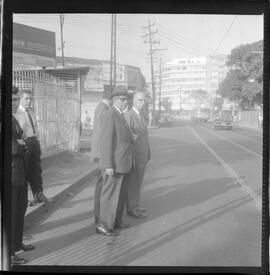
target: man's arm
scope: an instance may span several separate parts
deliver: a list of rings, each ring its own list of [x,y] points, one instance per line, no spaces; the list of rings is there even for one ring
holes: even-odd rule
[[[113,157],[113,144],[115,132],[113,118],[111,117],[111,113],[104,113],[101,120],[100,149],[101,164],[103,168],[108,169],[108,168],[112,169],[114,168]]]

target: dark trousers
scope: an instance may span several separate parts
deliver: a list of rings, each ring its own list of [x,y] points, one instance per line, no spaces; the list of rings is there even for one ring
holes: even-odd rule
[[[25,140],[25,141],[28,147],[28,151],[25,157],[26,170],[27,180],[29,181],[33,195],[40,192],[43,192],[42,182],[42,178],[41,157],[41,150],[39,141],[35,138],[29,138]]]
[[[127,211],[130,212],[136,211],[139,207],[140,203],[140,198],[143,181],[146,165],[146,163],[141,163],[137,161],[135,164],[135,167],[131,173],[128,181],[127,194]]]
[[[97,171],[97,180],[95,188],[94,201],[94,207],[95,223],[97,224],[99,223],[100,209],[100,200],[102,189],[102,181],[103,183],[102,172],[101,170],[98,166]]]
[[[20,250],[20,249],[22,245],[23,238],[24,218],[27,207],[27,201],[28,203],[27,194],[27,186],[26,184],[22,186],[12,186],[11,203],[12,203],[11,208],[11,251],[13,255],[16,250]]]
[[[127,186],[128,174],[115,174],[112,176],[105,174],[105,171],[102,171],[102,177],[103,179],[102,184],[102,188],[100,200],[100,217],[99,221],[101,225],[102,225],[107,229],[112,231],[115,227],[115,223],[121,222],[124,208],[126,202],[127,194]]]

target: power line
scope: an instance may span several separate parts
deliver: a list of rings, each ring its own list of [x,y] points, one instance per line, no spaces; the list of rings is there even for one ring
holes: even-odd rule
[[[216,52],[220,46],[221,44],[224,40],[227,35],[231,29],[237,17],[237,15],[236,15],[233,20],[229,27],[225,33],[223,37],[216,48],[214,52]]]

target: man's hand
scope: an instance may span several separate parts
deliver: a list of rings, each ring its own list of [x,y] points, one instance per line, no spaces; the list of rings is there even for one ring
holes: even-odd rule
[[[106,168],[105,171],[106,174],[112,176],[114,173],[113,168]]]
[[[25,145],[25,144],[24,140],[20,139],[17,139],[17,141],[19,144],[20,145]]]

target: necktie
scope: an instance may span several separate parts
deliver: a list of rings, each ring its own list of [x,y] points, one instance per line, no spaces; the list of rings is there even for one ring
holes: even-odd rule
[[[145,125],[144,120],[140,112],[139,115],[141,121],[143,125],[144,127]]]
[[[36,134],[36,131],[34,125],[33,120],[30,114],[28,108],[26,111],[28,115],[29,120],[32,127],[33,133]]]

